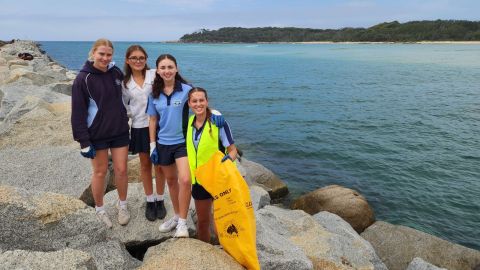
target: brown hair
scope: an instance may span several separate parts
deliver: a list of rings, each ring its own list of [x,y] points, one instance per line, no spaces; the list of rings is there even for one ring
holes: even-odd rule
[[[188,94],[188,100],[192,99],[191,98],[191,95],[196,92],[203,92],[207,101],[208,101],[208,96],[207,91],[203,88],[199,87],[195,87],[191,89]],[[206,109],[206,118],[209,124],[209,132],[210,136],[212,136],[211,121],[210,119],[212,115],[211,109],[208,106]]]
[[[158,98],[161,92],[163,92],[165,85],[163,80],[157,72],[152,86],[152,94],[153,98]],[[168,59],[174,62],[174,63],[177,68],[178,69],[176,58],[169,54],[162,54],[157,58],[156,63],[156,68],[158,68],[158,66],[159,62],[165,59]],[[178,71],[175,75],[175,81],[179,81],[186,84],[188,83],[179,73]]]
[[[142,46],[138,45],[131,45],[127,50],[126,52],[124,68],[124,78],[123,83],[125,87],[128,82],[131,78],[132,74],[132,70],[129,64],[127,64],[127,61],[131,54],[136,51],[141,51],[144,55],[147,60],[148,56],[146,52]],[[145,66],[142,72],[143,78],[145,78],[146,71],[148,70],[148,66],[145,62]]]
[[[98,47],[102,46],[106,46],[112,48],[112,52],[114,49],[112,42],[110,40],[103,38],[99,38],[101,39],[96,40],[89,52],[88,58],[89,60],[93,60],[93,56],[94,52],[98,49]]]

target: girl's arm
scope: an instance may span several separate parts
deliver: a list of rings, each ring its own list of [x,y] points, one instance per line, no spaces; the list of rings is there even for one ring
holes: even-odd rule
[[[128,92],[128,89],[124,87],[123,82],[122,81],[122,100],[125,107],[127,111],[127,116],[130,118],[132,118],[132,115],[129,103],[131,98]]]
[[[236,146],[233,144],[232,144],[227,147],[228,154],[232,159],[232,161],[234,161],[238,158],[237,157],[238,152]]]
[[[228,155],[229,155],[232,160],[233,161],[237,159],[237,156],[238,152],[236,147],[234,144],[233,136],[229,125],[227,121],[224,121],[224,125],[220,129],[220,139],[224,147],[226,147]]]
[[[149,116],[149,133],[150,143],[155,142],[156,142],[156,138],[157,124],[157,116]]]

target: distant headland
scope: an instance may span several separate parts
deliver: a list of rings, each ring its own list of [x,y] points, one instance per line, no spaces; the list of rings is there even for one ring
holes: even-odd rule
[[[353,28],[349,27],[338,29],[319,29],[287,27],[282,28],[276,27],[261,27],[255,28],[227,27],[214,30],[202,29],[193,33],[184,35],[180,38],[179,42],[184,43],[255,43],[310,42],[428,42],[469,41],[471,42],[480,41],[480,21],[452,20],[436,20],[434,21],[414,21],[403,23],[397,21],[381,23],[368,28]]]

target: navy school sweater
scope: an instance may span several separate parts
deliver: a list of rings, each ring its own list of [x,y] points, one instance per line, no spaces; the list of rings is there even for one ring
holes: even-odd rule
[[[114,65],[104,72],[93,67],[93,62],[87,61],[77,76],[72,87],[72,103],[71,123],[74,140],[78,141],[82,148],[89,146],[94,142],[104,142],[124,135],[128,136],[129,130],[127,113],[122,100],[122,89],[121,84],[123,80],[123,74],[119,68]]]

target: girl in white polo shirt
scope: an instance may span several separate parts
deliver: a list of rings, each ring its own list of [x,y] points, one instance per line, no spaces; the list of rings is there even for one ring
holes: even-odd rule
[[[140,175],[146,196],[146,206],[145,215],[148,220],[153,221],[157,219],[163,219],[166,215],[166,210],[164,204],[163,197],[165,186],[165,179],[159,167],[155,165],[156,181],[156,195],[153,191],[152,176],[152,164],[150,160],[149,137],[149,119],[146,113],[148,98],[152,91],[152,84],[155,77],[155,70],[149,70],[146,62],[148,56],[144,48],[139,45],[132,45],[127,49],[124,70],[125,76],[122,85],[123,97],[128,114],[132,120],[130,135],[129,153],[134,154],[139,154],[140,162]]]

